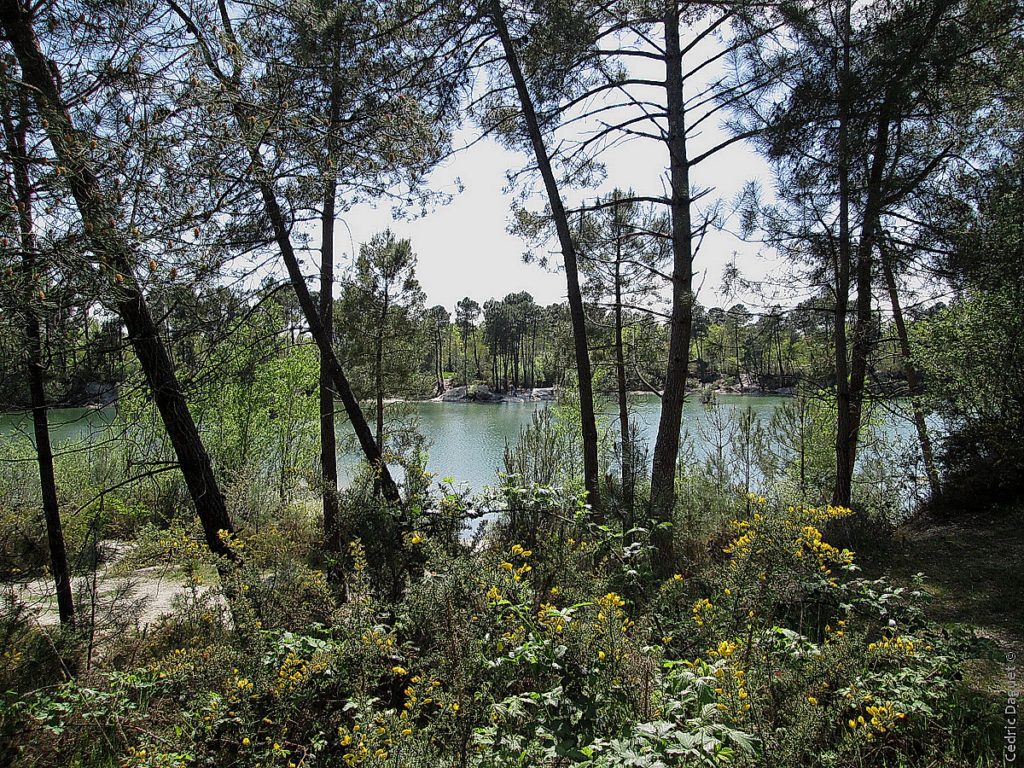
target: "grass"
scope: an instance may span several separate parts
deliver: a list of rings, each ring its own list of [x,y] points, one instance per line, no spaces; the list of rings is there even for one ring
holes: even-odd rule
[[[931,618],[940,623],[964,625],[974,630],[976,635],[994,640],[1002,652],[992,659],[980,659],[969,668],[966,682],[980,693],[1004,697],[1007,691],[1006,654],[1013,653],[1019,661],[1024,647],[1024,505],[990,514],[968,514],[947,520],[924,518],[902,527],[889,545],[862,562],[868,575],[888,575],[899,583],[909,584],[916,573],[925,574],[924,586],[932,598],[928,608]]]

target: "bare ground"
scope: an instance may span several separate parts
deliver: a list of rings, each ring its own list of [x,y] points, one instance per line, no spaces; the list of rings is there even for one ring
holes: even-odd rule
[[[1024,651],[1024,506],[995,515],[964,515],[948,521],[922,519],[900,529],[892,543],[864,564],[869,574],[887,574],[899,583],[910,583],[915,573],[925,575],[924,587],[932,597],[927,613],[938,623],[963,625],[972,629],[977,636],[991,639],[998,644],[1003,658],[978,661],[971,665],[969,683],[978,690],[1005,695],[1008,681],[1005,669],[1015,660],[1018,667]]]

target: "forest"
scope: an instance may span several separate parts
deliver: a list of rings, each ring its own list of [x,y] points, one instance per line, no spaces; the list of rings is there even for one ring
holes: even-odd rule
[[[997,766],[1015,763],[1024,595],[1024,9],[1017,0],[394,0],[0,0],[0,594],[0,767],[366,766],[370,767]],[[465,220],[441,257],[406,228],[477,192],[438,184],[436,175],[481,145],[515,158],[502,177],[505,233]],[[513,237],[538,290],[502,283],[487,241]],[[391,212],[391,224],[345,247],[367,206]],[[473,275],[455,268],[459,240],[475,242]],[[440,276],[462,298],[446,306],[427,292]],[[656,175],[621,170],[655,157]]]

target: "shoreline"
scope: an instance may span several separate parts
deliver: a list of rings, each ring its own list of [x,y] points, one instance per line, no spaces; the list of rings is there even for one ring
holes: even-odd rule
[[[415,403],[485,404],[490,405],[553,402],[557,400],[557,387],[522,389],[511,392],[499,392],[482,385],[475,385],[476,391],[466,394],[466,387],[454,387],[435,397],[406,398],[398,397],[384,398],[384,404]],[[733,386],[708,388],[702,387],[686,387],[686,398],[697,396],[708,390],[715,395],[755,397],[791,397],[794,393],[793,388],[782,388],[775,390],[764,390],[759,388]],[[117,406],[117,398],[109,400],[71,404],[55,404],[48,407],[49,411],[71,410],[76,409],[100,411]],[[32,408],[12,406],[5,409],[0,407],[0,413],[31,415]],[[660,396],[649,390],[630,390],[627,394],[631,397],[648,396]],[[596,396],[615,397],[615,391],[594,392]],[[365,399],[366,404],[373,402]]]

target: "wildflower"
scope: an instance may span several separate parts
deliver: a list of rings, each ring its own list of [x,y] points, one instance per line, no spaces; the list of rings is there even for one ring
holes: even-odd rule
[[[244,737],[241,742],[243,746],[249,746],[251,742],[249,738],[248,737]]]
[[[704,626],[705,621],[709,614],[713,612],[714,608],[713,604],[704,597],[695,603],[691,611],[694,622],[698,626]]]
[[[611,607],[621,607],[625,605],[624,599],[616,593],[610,592],[598,601],[602,606]]]
[[[410,542],[413,545],[417,545],[421,544],[424,540],[423,536],[420,532],[416,531],[411,535]]]
[[[401,666],[392,666],[391,672],[398,676],[404,676],[408,674],[408,670]]]
[[[728,640],[724,640],[720,642],[715,650],[711,651],[711,655],[715,655],[726,658],[734,654],[737,648],[737,644]]]
[[[819,702],[817,698],[813,696],[808,696],[807,699],[808,703],[809,703],[813,706],[817,706]]]

